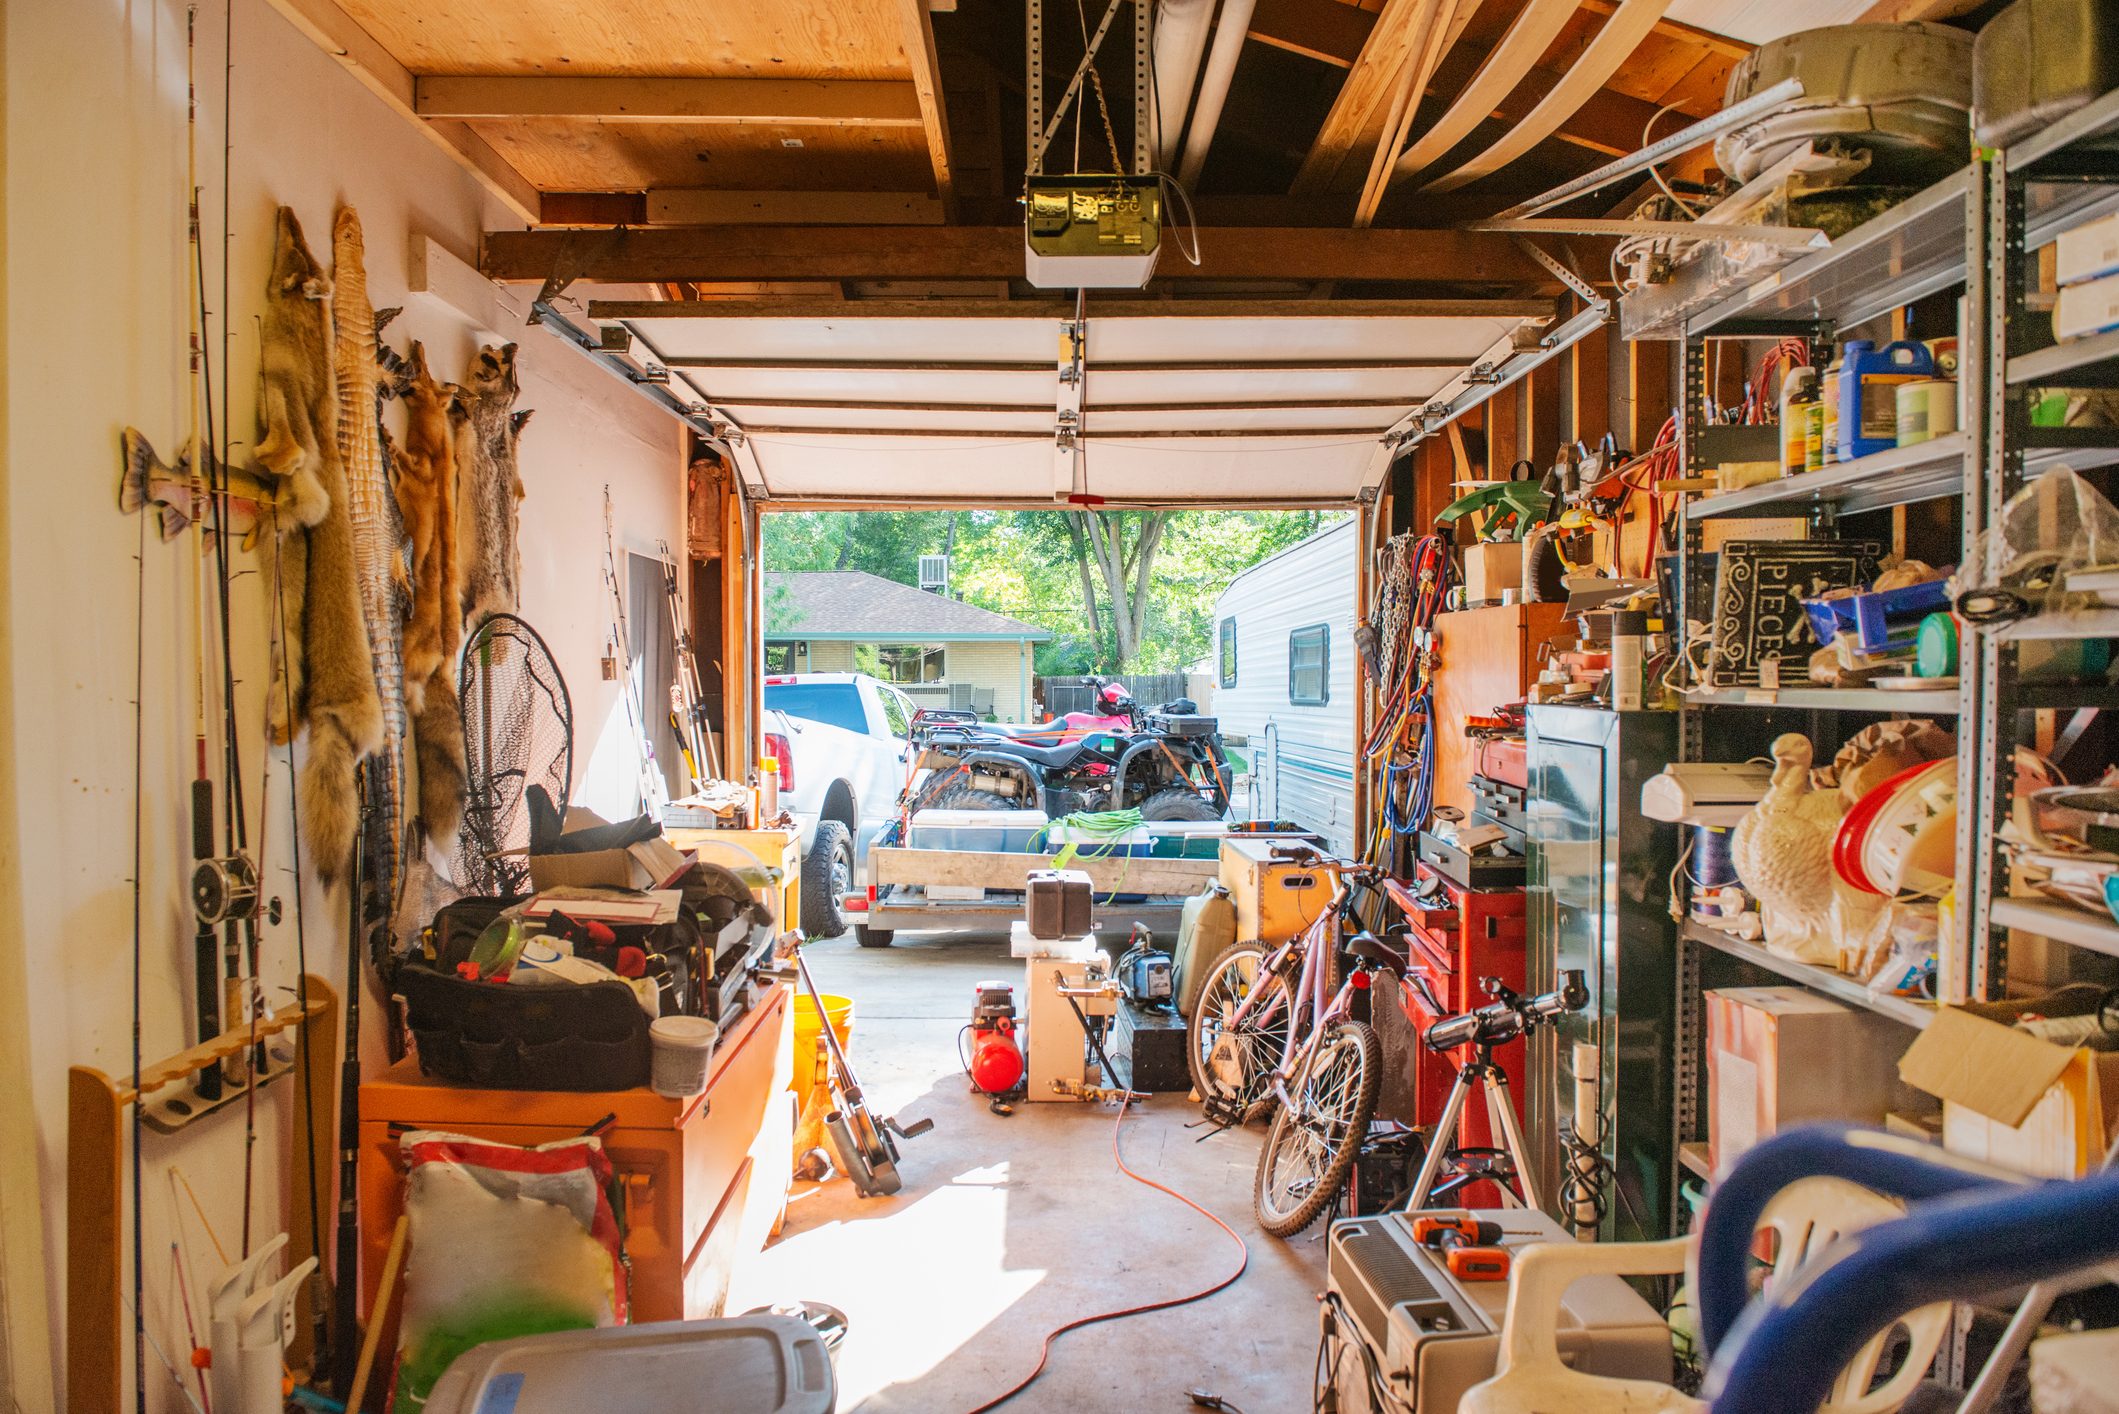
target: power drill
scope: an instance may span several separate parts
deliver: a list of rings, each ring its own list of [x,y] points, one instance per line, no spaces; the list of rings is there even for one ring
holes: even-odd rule
[[[1415,1242],[1441,1252],[1447,1270],[1461,1281],[1506,1281],[1510,1271],[1510,1256],[1500,1245],[1505,1231],[1498,1224],[1462,1215],[1425,1215],[1413,1218],[1412,1232]]]

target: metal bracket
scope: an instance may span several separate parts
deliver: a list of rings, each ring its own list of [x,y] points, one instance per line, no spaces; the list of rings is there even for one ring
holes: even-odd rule
[[[1516,244],[1578,296],[1587,302],[1594,304],[1606,304],[1588,280],[1521,234],[1512,237]]]
[[[568,232],[558,244],[551,274],[546,277],[535,299],[527,323],[540,323],[548,306],[583,276],[592,257],[599,258],[612,253],[623,245],[629,233],[627,226],[616,226],[607,231],[578,230]]]
[[[1082,85],[1109,31],[1127,0],[1112,0],[1089,39],[1084,55],[1052,110],[1041,132],[1036,130],[1037,115],[1043,108],[1042,88],[1043,84],[1041,0],[1027,0],[1031,39],[1029,44],[1032,139],[1027,169],[1029,175],[1043,174],[1043,158],[1072,104],[1079,101]]]

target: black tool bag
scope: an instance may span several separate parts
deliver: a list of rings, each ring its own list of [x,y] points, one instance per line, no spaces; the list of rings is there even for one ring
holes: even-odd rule
[[[580,985],[529,985],[466,979],[457,972],[478,938],[516,899],[466,898],[443,907],[423,934],[422,947],[398,967],[391,990],[403,998],[423,1074],[455,1083],[486,1088],[603,1091],[644,1086],[649,1074],[649,1018],[631,986],[616,980]],[[659,985],[662,1015],[697,1013],[702,935],[694,912],[682,908],[675,922],[656,926],[614,925],[611,949],[576,948],[578,955],[610,965],[620,947],[637,947],[647,955],[648,974]]]

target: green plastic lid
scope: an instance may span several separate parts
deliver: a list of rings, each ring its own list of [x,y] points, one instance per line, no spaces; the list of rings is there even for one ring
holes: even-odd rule
[[[1958,635],[1954,615],[1939,610],[1924,617],[1918,628],[1916,658],[1916,676],[1924,678],[1939,678],[1955,675],[1958,658]]]

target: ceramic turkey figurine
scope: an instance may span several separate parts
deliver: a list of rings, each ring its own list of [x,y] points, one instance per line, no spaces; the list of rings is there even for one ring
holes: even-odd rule
[[[1810,963],[1836,967],[1841,932],[1859,905],[1840,898],[1842,891],[1831,863],[1832,840],[1845,810],[1836,790],[1813,790],[1810,774],[1813,751],[1808,738],[1791,732],[1778,737],[1771,747],[1776,766],[1768,792],[1738,826],[1732,840],[1732,859],[1739,878],[1759,902],[1765,944],[1774,951]]]

